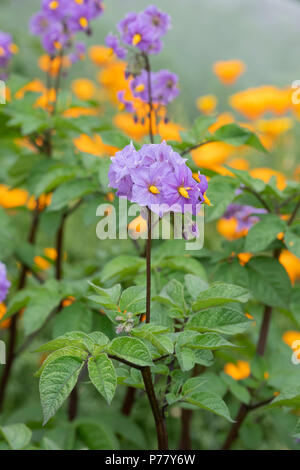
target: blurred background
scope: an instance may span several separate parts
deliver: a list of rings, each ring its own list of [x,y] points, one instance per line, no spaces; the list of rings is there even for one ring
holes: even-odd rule
[[[173,27],[165,39],[165,47],[159,57],[154,59],[154,66],[170,68],[180,76],[181,97],[179,102],[184,103],[184,114],[191,118],[197,114],[195,100],[200,95],[213,92],[219,97],[219,111],[225,110],[228,96],[224,92],[224,88],[212,71],[212,66],[215,61],[231,59],[239,59],[246,63],[247,68],[246,72],[231,89],[229,93],[252,86],[271,84],[282,86],[290,85],[293,80],[300,79],[300,43],[299,39],[300,3],[295,0],[159,0],[156,4],[171,15]],[[0,0],[1,11],[0,20],[0,30],[9,31],[13,34],[14,40],[20,47],[20,52],[15,59],[15,71],[32,77],[34,71],[37,77],[42,74],[37,65],[37,54],[42,53],[39,38],[30,36],[28,29],[28,22],[33,13],[38,11],[41,0]],[[89,39],[90,44],[103,44],[107,32],[115,30],[115,24],[130,10],[137,11],[156,1],[146,0],[106,0],[106,14],[93,23],[93,34]],[[74,76],[92,76],[95,70],[89,59],[72,68],[70,79]]]

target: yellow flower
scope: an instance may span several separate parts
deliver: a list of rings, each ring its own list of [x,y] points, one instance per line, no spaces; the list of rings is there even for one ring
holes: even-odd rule
[[[157,132],[160,136],[162,140],[168,140],[181,141],[180,131],[183,131],[183,127],[178,124],[171,122],[165,123],[164,120],[161,120],[157,127]]]
[[[97,116],[99,113],[99,109],[95,108],[75,107],[71,107],[63,112],[63,116],[69,118],[77,118],[81,116]]]
[[[53,108],[53,103],[55,103],[56,99],[56,89],[52,88],[48,90],[45,90],[41,96],[37,99],[34,106],[37,107],[48,110],[52,110]]]
[[[94,84],[91,80],[85,79],[78,79],[72,82],[72,90],[78,99],[84,100],[88,100],[92,99],[95,95],[96,89]]]
[[[0,206],[7,209],[19,207],[24,206],[28,202],[29,196],[28,192],[26,190],[17,188],[11,190],[8,186],[0,184]]]
[[[44,257],[40,256],[35,256],[34,258],[34,262],[37,267],[42,270],[46,270],[50,268],[50,264]]]
[[[272,177],[272,176],[276,176],[276,180],[277,188],[280,190],[284,190],[286,186],[286,179],[284,175],[280,172],[266,167],[260,167],[262,168],[257,168],[250,170],[250,174],[252,177],[260,179],[266,183],[268,183]]]
[[[24,86],[15,93],[15,98],[18,99],[23,99],[24,96],[26,92],[31,92],[42,93],[46,91],[46,89],[44,85],[39,79],[35,79]]]
[[[300,333],[299,331],[291,330],[285,332],[282,337],[283,341],[290,347],[293,349],[298,349],[298,347],[294,348],[293,347],[294,342],[296,341],[300,341]]]
[[[104,144],[100,136],[96,134],[92,137],[82,133],[79,137],[74,139],[73,142],[75,146],[79,151],[93,155],[101,157],[107,155],[111,156],[115,154],[119,149],[115,147]]]
[[[236,219],[234,218],[227,219],[223,218],[222,218],[218,220],[217,225],[217,229],[220,234],[225,238],[228,240],[234,240],[246,235],[247,231],[246,230],[238,231],[237,230],[238,223]]]
[[[258,131],[262,132],[270,136],[271,137],[276,137],[281,134],[288,131],[289,130],[293,127],[293,122],[291,118],[285,117],[280,118],[267,120],[259,120],[257,123],[257,127]]]
[[[224,368],[224,372],[235,380],[240,380],[245,379],[249,377],[251,372],[249,362],[240,360],[238,360],[236,364],[232,363],[229,363],[225,364]]]
[[[71,305],[76,300],[75,297],[71,296],[68,297],[62,301],[62,305],[63,307],[67,307]]]
[[[94,62],[94,64],[98,66],[102,66],[106,65],[111,62],[113,57],[113,53],[111,49],[105,46],[97,45],[95,45],[89,48],[89,55],[90,59]]]
[[[38,64],[41,69],[42,70],[47,73],[54,77],[57,76],[57,75],[61,68],[68,68],[71,66],[71,62],[69,58],[65,55],[62,60],[62,58],[58,56],[54,58],[52,58],[49,56],[45,54],[40,57],[38,61]]]
[[[234,122],[234,117],[231,113],[227,112],[225,112],[220,114],[219,114],[215,123],[210,126],[209,131],[209,132],[213,133],[218,129],[223,126]]]
[[[289,276],[291,281],[293,285],[296,280],[300,279],[300,259],[294,255],[294,254],[287,250],[283,250],[280,255],[279,260],[279,262],[283,265]]]
[[[193,159],[197,166],[205,168],[213,169],[217,166],[223,164],[236,149],[232,146],[223,142],[211,142],[206,144],[191,152]]]
[[[3,318],[6,313],[7,309],[5,304],[4,303],[0,303],[0,321]],[[11,321],[12,320],[8,319],[1,322],[0,323],[0,329],[7,329],[10,325]]]
[[[135,123],[133,117],[130,113],[120,113],[116,114],[113,121],[114,121],[115,126],[122,130],[126,135],[133,139],[138,140],[138,141],[142,139],[148,134],[149,130],[148,119],[142,124],[141,122]]]
[[[232,84],[244,73],[245,69],[245,65],[242,61],[238,60],[229,60],[225,61],[221,61],[215,62],[213,66],[213,70],[215,74],[223,84],[228,85]]]
[[[249,260],[251,259],[252,255],[251,253],[246,253],[246,252],[244,253],[240,253],[237,255],[239,260],[240,264],[243,266],[248,263]]]
[[[211,94],[207,94],[200,97],[196,100],[197,108],[204,114],[211,114],[215,111],[218,101],[216,96]]]

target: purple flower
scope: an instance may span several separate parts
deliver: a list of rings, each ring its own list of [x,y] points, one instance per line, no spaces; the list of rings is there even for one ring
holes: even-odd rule
[[[109,34],[106,38],[106,45],[110,48],[111,48],[118,58],[123,59],[125,58],[127,54],[127,50],[123,47],[120,44],[118,37],[112,34]]]
[[[171,19],[169,15],[161,11],[154,5],[149,5],[145,11],[141,13],[142,19],[145,24],[152,30],[153,34],[157,39],[165,35],[171,26]]]
[[[86,47],[84,43],[80,42],[76,42],[75,45],[74,49],[76,49],[70,55],[69,53],[69,58],[72,64],[75,63],[84,58],[86,51]]]
[[[120,91],[117,93],[117,97],[120,103],[121,107],[123,107],[126,111],[131,113],[134,112],[134,108],[132,102],[128,100],[125,99],[125,91]]]
[[[170,26],[170,17],[156,8],[155,6],[150,6],[144,11],[137,14],[135,13],[128,13],[124,19],[120,21],[117,27],[121,37],[122,42],[128,46],[132,46],[136,47],[143,52],[149,54],[155,54],[159,53],[162,47],[161,37],[165,35]]]
[[[30,29],[32,34],[40,36],[44,48],[49,54],[54,55],[63,48],[65,53],[66,48],[70,48],[73,43],[74,34],[78,32],[83,31],[90,35],[90,21],[95,18],[101,15],[103,11],[103,4],[102,0],[43,0],[41,10],[30,20]],[[76,51],[69,56],[72,62],[77,61],[79,56],[78,47]]]
[[[157,72],[151,72],[150,78],[151,82],[151,91],[152,99],[153,103],[158,104],[166,105],[178,96],[179,90],[177,86],[178,82],[178,76],[170,71],[164,69]],[[132,92],[135,97],[139,98],[146,103],[150,102],[149,101],[149,94],[148,75],[145,69],[142,73],[131,81],[130,85]]]
[[[8,281],[7,276],[6,267],[1,261],[0,263],[0,302],[3,302],[5,299],[7,295],[9,289],[11,285],[10,281]]]
[[[201,189],[201,185],[197,183],[193,177],[191,170],[186,165],[186,160],[182,158],[179,154],[173,151],[172,147],[163,142],[162,144],[147,144],[145,145],[137,152],[132,144],[126,147],[112,158],[112,164],[109,171],[109,182],[110,187],[118,189],[117,195],[127,197],[131,202],[135,202],[142,206],[146,206],[161,216],[166,212],[189,212],[195,215],[198,210],[198,205],[204,202],[204,198]]]
[[[256,214],[264,214],[267,212],[265,209],[261,209],[246,205],[230,204],[227,208],[226,212],[224,213],[223,218],[228,219],[235,218],[238,223],[237,227],[237,231],[249,230],[252,226],[260,220]]]
[[[199,191],[204,195],[208,188],[208,183],[207,179],[205,175],[201,175],[200,171],[198,171],[198,174],[193,178],[199,183],[198,186]]]

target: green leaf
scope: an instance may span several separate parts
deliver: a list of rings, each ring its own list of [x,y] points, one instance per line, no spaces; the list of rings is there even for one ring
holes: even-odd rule
[[[233,335],[242,333],[250,326],[251,322],[245,315],[229,307],[216,307],[218,308],[200,311],[189,320],[186,326],[187,329],[195,330],[201,332],[209,331],[229,335]]]
[[[116,257],[107,263],[104,267],[101,273],[101,280],[103,283],[114,278],[121,280],[131,275],[137,274],[140,269],[145,265],[145,261],[139,257],[124,255]]]
[[[84,350],[88,349],[86,345],[82,339],[73,339],[65,335],[63,336],[55,339],[51,341],[44,344],[35,350],[34,352],[49,352],[54,351],[67,347],[73,347],[78,348]]]
[[[295,429],[292,435],[293,435],[294,438],[300,439],[300,419],[299,419]]]
[[[90,380],[99,392],[104,398],[110,404],[114,396],[117,384],[117,377],[114,366],[112,362],[107,356],[106,354],[102,353],[95,357],[89,358],[88,364],[88,368]]]
[[[22,449],[28,445],[32,436],[32,432],[25,424],[19,423],[17,424],[12,424],[5,426],[0,426],[0,430],[4,438],[7,442],[12,450],[18,450]]]
[[[239,170],[233,168],[226,165],[225,165],[229,170],[229,171],[235,175],[242,184],[246,186],[259,193],[263,191],[265,189],[266,185],[263,181],[257,178],[253,178],[247,171]]]
[[[291,388],[284,390],[276,397],[274,399],[270,404],[266,406],[267,409],[272,408],[284,406],[294,408],[299,408],[300,406],[300,388],[299,386],[297,387]]]
[[[82,331],[86,333],[91,332],[92,326],[93,315],[91,310],[82,302],[75,302],[67,307],[65,307],[55,319],[53,330],[53,337],[61,336],[68,332],[73,330]]]
[[[297,257],[300,259],[300,236],[290,229],[285,232],[284,241],[287,248],[290,251]]]
[[[254,297],[258,300],[269,306],[286,308],[289,305],[291,292],[291,285],[290,280],[283,266],[278,261],[273,258],[260,256],[253,258],[247,263],[246,267],[249,277],[249,288],[252,292]]]
[[[132,286],[127,289],[123,291],[121,296],[119,305],[121,310],[122,311],[126,310],[127,312],[136,313],[140,313],[145,312],[146,308],[146,290],[144,286]]]
[[[68,206],[71,202],[72,204],[86,195],[99,190],[99,186],[94,182],[89,179],[77,179],[75,180],[67,181],[59,186],[54,192],[52,196],[51,204],[47,210],[50,211],[57,211]]]
[[[183,384],[182,389],[182,395],[185,396],[190,395],[194,395],[199,390],[197,389],[201,388],[207,381],[208,380],[200,376],[196,377],[193,377],[189,379]]]
[[[159,295],[154,297],[153,300],[157,300],[159,302],[170,306],[180,310],[182,312],[184,312],[186,308],[184,297],[184,293],[183,286],[180,282],[173,278],[162,290]]]
[[[146,340],[150,342],[157,349],[159,353],[164,354],[169,353],[167,354],[172,354],[174,349],[173,343],[171,339],[165,334],[168,330],[168,328],[154,324],[142,324],[132,330],[131,333],[132,335]]]
[[[59,357],[45,366],[40,378],[40,395],[44,418],[43,425],[45,425],[61,406],[73,389],[76,384],[79,374],[83,366],[83,363],[72,357]]]
[[[199,392],[191,396],[185,397],[185,401],[200,408],[204,409],[222,417],[226,419],[231,422],[233,422],[230,415],[228,408],[226,404],[217,394],[210,392]]]
[[[140,340],[136,338],[126,337],[121,337],[113,339],[107,351],[111,354],[126,360],[136,365],[143,366],[149,366],[153,365],[150,352],[144,343]]]
[[[186,342],[186,346],[192,349],[208,349],[212,350],[222,348],[236,348],[237,346],[231,343],[217,334],[215,333],[205,333],[203,334],[199,334],[191,338],[191,340]]]
[[[272,214],[268,214],[263,216],[262,220],[252,226],[246,238],[245,247],[245,251],[248,252],[253,253],[265,250],[270,244],[272,241],[276,240],[278,234],[286,230],[286,223],[277,216]]]
[[[221,217],[225,212],[229,204],[233,201],[236,196],[236,190],[238,186],[238,181],[236,181],[232,178],[221,176],[215,176],[210,179],[207,192],[207,196],[211,202],[212,206],[205,207],[205,218],[206,222],[215,220]]]
[[[101,133],[101,138],[104,144],[111,146],[117,147],[117,148],[121,149],[130,144],[130,139],[126,136],[120,132],[116,131],[104,131],[102,132]]]
[[[118,284],[108,289],[105,289],[96,285],[95,283],[89,282],[90,286],[100,295],[94,296],[89,296],[89,299],[99,304],[103,307],[112,310],[117,309],[120,296],[121,292],[121,286],[122,285]]]
[[[230,392],[240,401],[245,404],[249,404],[251,400],[251,396],[247,388],[240,384],[235,380],[231,377],[224,373],[223,375],[222,373],[222,377],[224,381],[229,388]]]
[[[208,308],[209,307],[217,306],[232,302],[247,302],[249,299],[249,294],[248,290],[238,286],[230,284],[220,283],[214,283],[206,290],[201,292],[198,296],[196,300],[192,305],[193,310],[196,311]]]
[[[187,371],[191,370],[194,366],[196,361],[195,359],[195,355],[194,351],[191,350],[186,347],[180,347],[178,344],[175,349],[177,359],[179,364],[182,371]]]
[[[76,347],[72,346],[68,346],[63,348],[62,348],[55,351],[48,355],[47,357],[42,364],[39,370],[35,373],[35,377],[40,377],[45,367],[51,362],[60,357],[67,356],[68,356],[72,357],[81,361],[85,361],[86,360],[88,356],[88,352]]]
[[[193,300],[195,300],[200,293],[201,292],[206,290],[209,288],[209,284],[205,281],[197,276],[190,274],[186,274],[184,280],[185,278],[185,284],[188,292]]]
[[[177,271],[193,274],[205,280],[206,280],[206,274],[205,270],[202,265],[199,261],[195,259],[190,257],[190,255],[186,255],[184,256],[173,256],[162,261],[159,264],[160,267],[167,267],[173,270],[179,270]]]
[[[90,450],[116,450],[116,445],[113,441],[110,435],[105,428],[97,423],[89,422],[84,422],[77,425],[77,430],[79,437]]]
[[[23,319],[24,325],[25,335],[28,335],[34,332],[40,328],[53,310],[59,306],[61,300],[61,296],[58,291],[55,295],[52,291],[42,287],[32,296],[24,312]]]
[[[236,124],[227,124],[217,129],[213,136],[215,141],[222,141],[234,146],[238,147],[242,145],[247,145],[257,150],[262,152],[267,153],[266,149],[264,147],[261,143],[259,139],[254,133],[247,129],[243,127],[241,127]]]

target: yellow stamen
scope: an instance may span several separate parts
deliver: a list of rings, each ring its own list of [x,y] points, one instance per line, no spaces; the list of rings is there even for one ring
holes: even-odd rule
[[[13,44],[11,44],[9,48],[12,53],[14,54],[18,53],[19,49],[17,45]]]
[[[113,56],[114,52],[113,48],[109,48],[108,51],[108,56],[109,58]]]
[[[74,0],[75,2],[75,3],[79,4],[83,4],[83,1],[85,0]]]
[[[125,108],[125,104],[123,103],[119,103],[118,107],[120,111],[123,111]]]
[[[80,25],[82,28],[86,28],[88,26],[88,22],[87,18],[83,17],[81,17],[79,21]]]
[[[135,46],[141,42],[142,38],[140,34],[135,34],[132,40],[132,45],[134,45]]]
[[[206,194],[203,195],[205,204],[207,204],[209,207],[211,204],[211,203],[209,199],[206,195]]]
[[[136,92],[140,92],[144,91],[145,87],[145,86],[144,84],[140,84],[136,86],[135,90]]]
[[[59,41],[55,41],[54,44],[55,48],[59,50],[63,49],[62,48],[62,46],[60,42]]]
[[[160,192],[158,188],[156,186],[152,185],[149,187],[149,191],[153,194],[159,194]]]
[[[0,46],[0,57],[5,55],[5,51],[3,47]]]
[[[55,1],[51,1],[49,5],[49,8],[52,10],[54,10],[58,8],[59,4],[59,2],[54,0]]]
[[[193,176],[194,179],[199,183],[200,183],[200,179],[198,173],[194,173]]]
[[[178,191],[180,195],[187,199],[191,198],[190,197],[188,193],[188,190],[192,188],[187,187],[189,188],[185,188],[182,186],[178,188]]]

